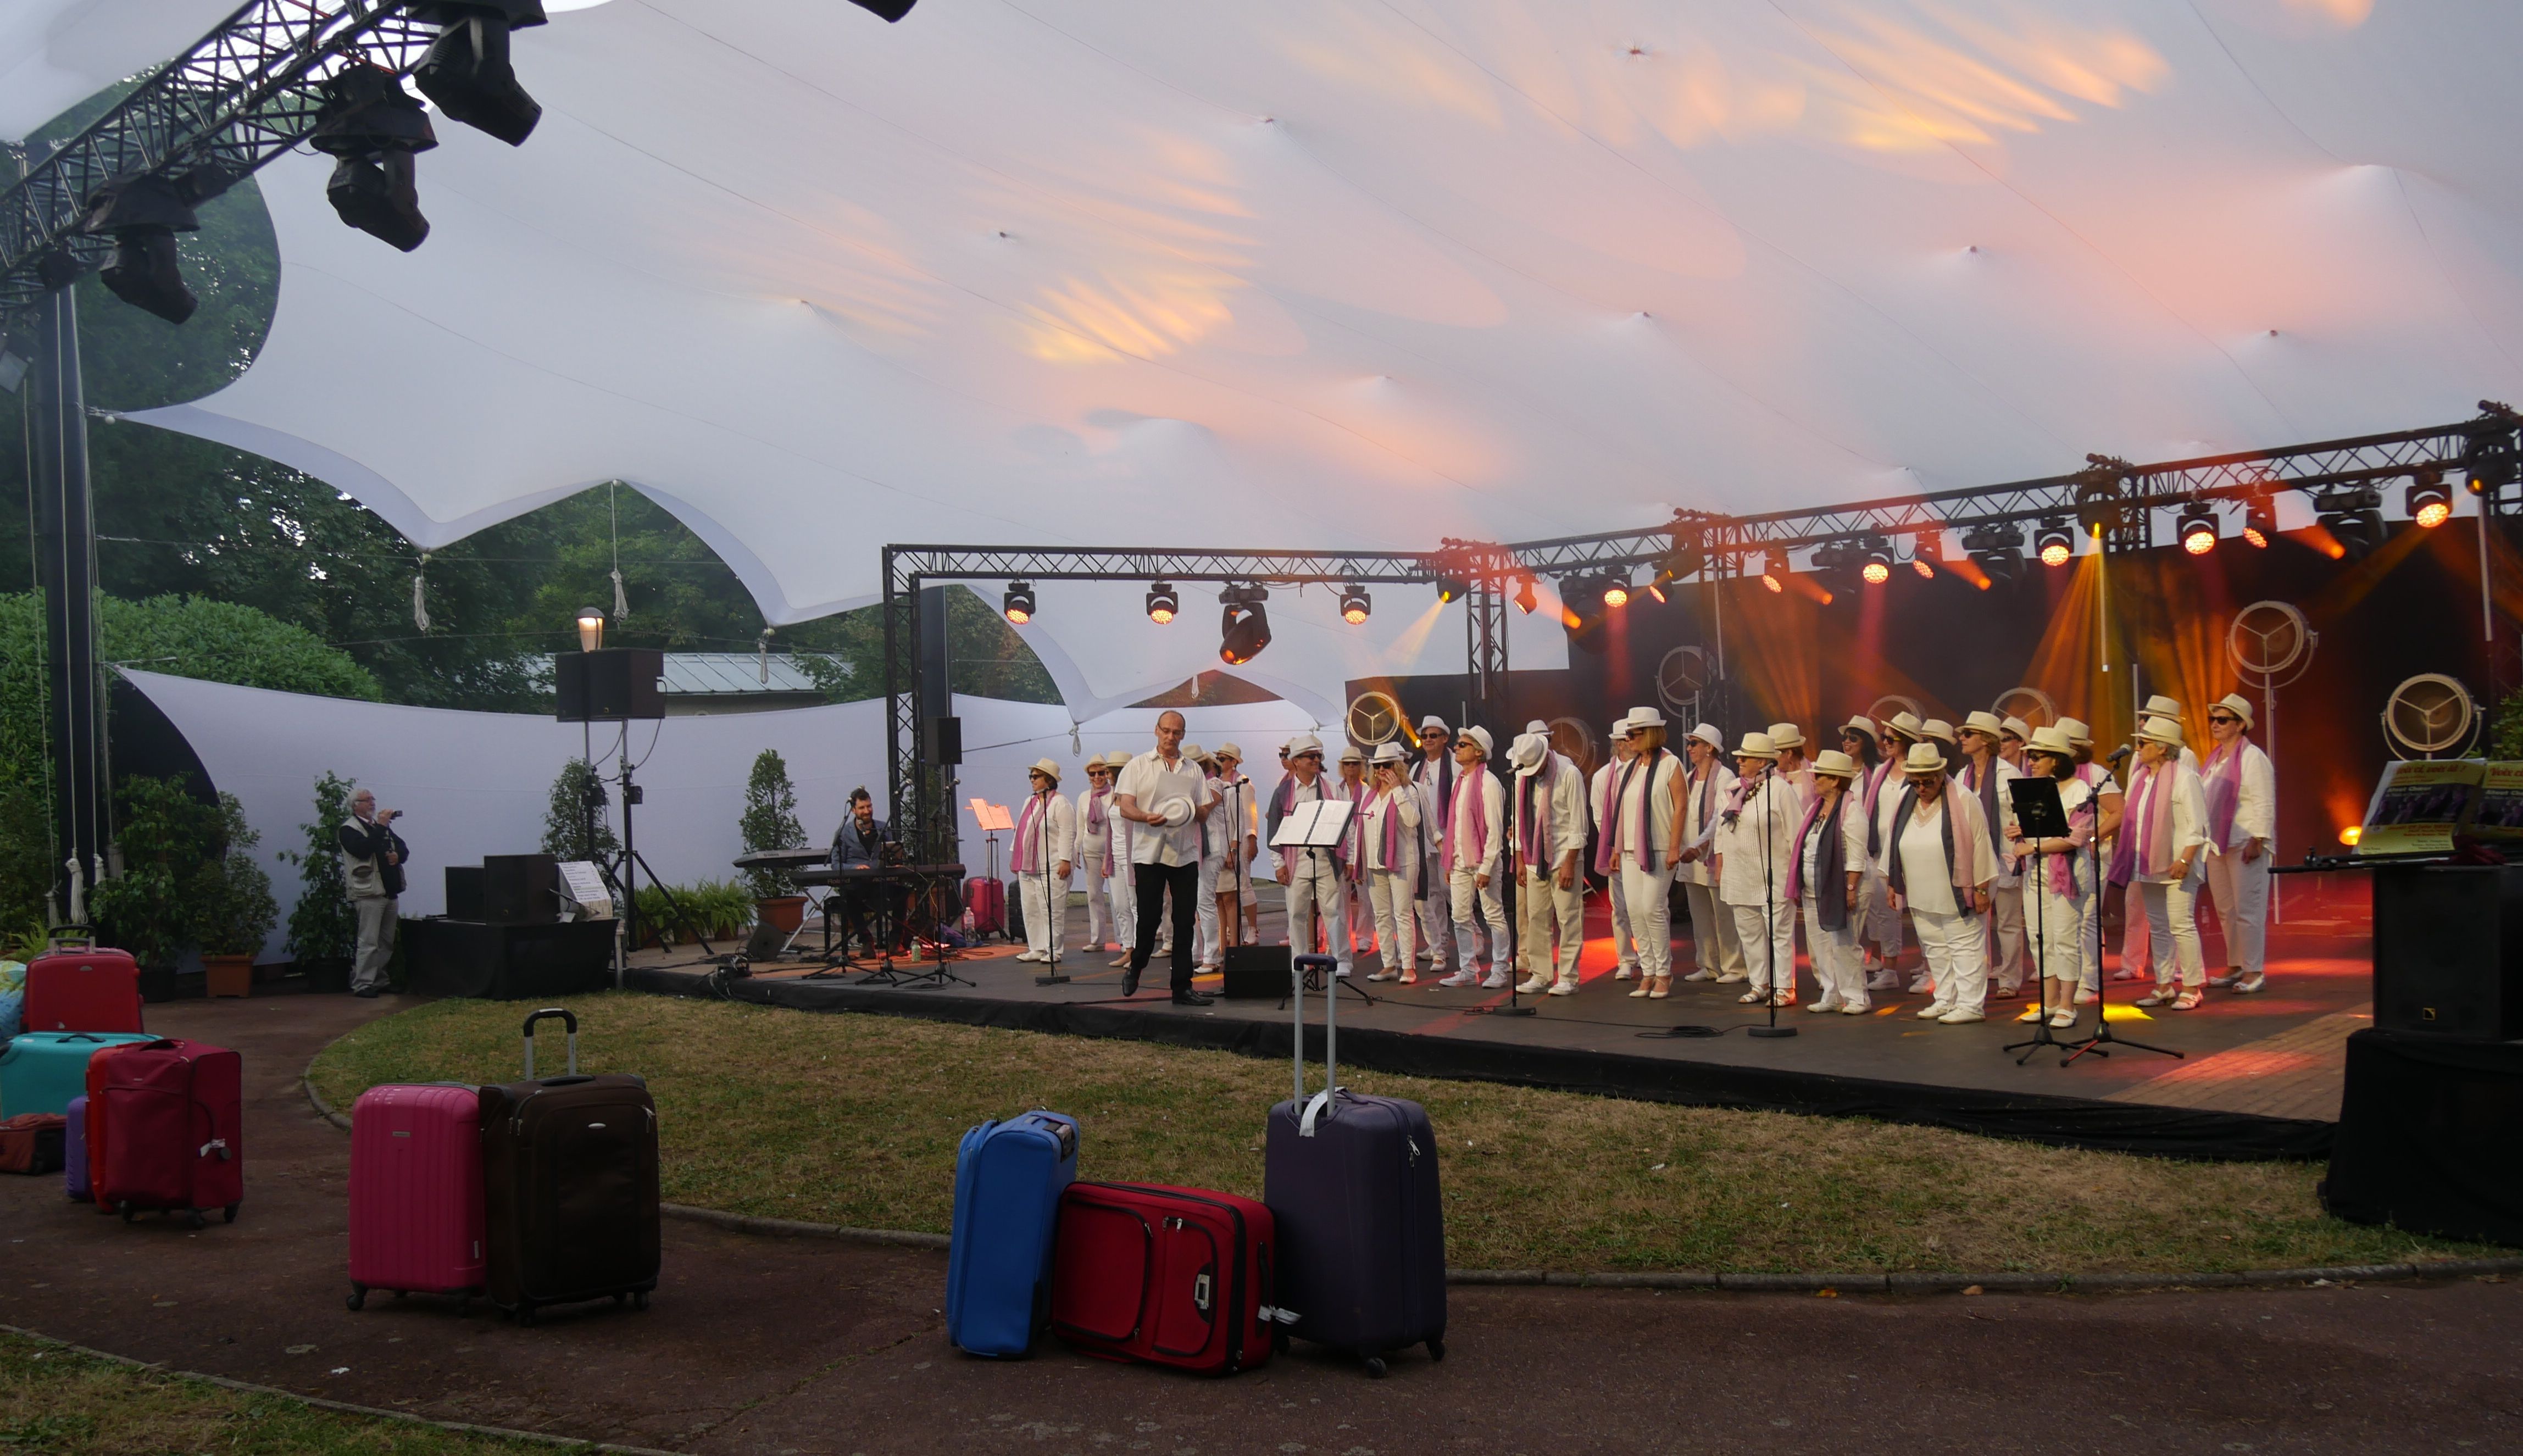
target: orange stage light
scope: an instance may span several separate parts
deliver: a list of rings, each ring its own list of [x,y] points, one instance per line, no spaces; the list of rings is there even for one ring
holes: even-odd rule
[[[1765,587],[1773,593],[1783,592],[1785,588],[1782,580],[1777,574],[1764,573],[1761,580]]]
[[[2354,847],[2361,841],[2361,825],[2351,824],[2338,831],[2338,840],[2343,846]]]
[[[2452,514],[2451,501],[2431,501],[2421,506],[2413,519],[2421,528],[2433,529],[2443,524]]]
[[[1880,586],[1888,582],[1890,575],[1890,567],[1881,561],[1869,561],[1862,569],[1862,576],[1868,585]]]
[[[1604,605],[1608,608],[1618,609],[1626,606],[1630,599],[1629,587],[1625,585],[1615,583],[1606,587],[1603,595]]]

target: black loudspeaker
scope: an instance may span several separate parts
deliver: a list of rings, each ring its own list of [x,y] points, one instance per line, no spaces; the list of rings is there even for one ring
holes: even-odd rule
[[[665,716],[659,680],[662,675],[662,648],[629,648],[557,654],[553,657],[557,722],[610,722],[658,720]]]
[[[482,878],[479,920],[495,924],[520,924],[556,921],[561,909],[557,857],[547,854],[486,856],[481,871]],[[450,918],[459,918],[451,908]]]
[[[766,922],[758,922],[751,927],[742,954],[749,963],[766,963],[776,960],[788,937],[786,933]]]
[[[449,918],[470,921],[484,921],[484,867],[450,865],[445,869],[445,914]]]
[[[2327,1179],[2317,1189],[2327,1211],[2344,1219],[2456,1240],[2523,1245],[2523,1160],[2515,1156],[2515,1129],[2523,1124],[2523,1044],[2462,1041],[2378,1029],[2357,1030],[2345,1040],[2343,1099]]]
[[[2378,866],[2373,872],[2374,1023],[2379,1028],[2425,1035],[2486,1041],[2523,1040],[2523,866]]]
[[[615,922],[608,920],[500,925],[432,918],[403,919],[400,928],[411,995],[545,1001],[609,989]]]
[[[1293,950],[1288,946],[1229,946],[1224,953],[1222,996],[1229,999],[1285,1000],[1292,992]]]
[[[922,719],[920,758],[929,766],[961,766],[962,756],[960,716],[940,715]]]

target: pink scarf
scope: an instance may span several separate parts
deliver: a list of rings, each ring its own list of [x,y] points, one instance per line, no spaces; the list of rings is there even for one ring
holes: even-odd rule
[[[1404,821],[1400,809],[1400,794],[1412,791],[1407,785],[1374,794],[1368,800],[1367,809],[1381,809],[1380,859],[1382,868],[1388,871],[1399,872],[1404,864]]]
[[[1038,843],[1044,796],[1039,794],[1030,794],[1018,821],[1014,868],[1021,873],[1043,873],[1046,869],[1038,863]]]
[[[2128,819],[2136,825],[2133,833],[2123,829],[2114,859],[2111,877],[2114,883],[2128,884],[2140,873],[2156,877],[2167,872],[2171,864],[2173,775],[2178,765],[2168,757],[2151,770],[2133,770]]]
[[[1458,866],[1478,869],[1487,860],[1486,789],[1488,775],[1486,763],[1480,762],[1468,769],[1457,782],[1452,816],[1443,835],[1444,864],[1451,869]],[[1467,791],[1471,796],[1468,808],[1461,801]],[[1459,853],[1467,847],[1468,854]]]
[[[1617,771],[1624,766],[1616,762],[1603,776],[1601,794],[1595,806],[1595,821],[1599,827],[1594,868],[1595,872],[1608,877],[1615,871],[1618,855],[1618,808],[1621,775]]]
[[[2221,851],[2230,843],[2239,802],[2240,775],[2249,737],[2238,734],[2232,743],[2215,747],[2204,768],[2203,779],[2212,845]]]
[[[1521,775],[1524,781],[1518,784],[1517,822],[1516,827],[1519,852],[1527,866],[1548,869],[1550,861],[1547,845],[1552,794],[1557,771],[1547,757],[1541,770],[1531,775]]]
[[[1802,888],[1801,877],[1804,841],[1823,806],[1821,797],[1817,795],[1808,802],[1808,806],[1790,842],[1794,848],[1788,859],[1786,901],[1791,904],[1800,901]]]
[[[2099,800],[2090,793],[2070,815],[2071,850],[2067,853],[2047,856],[2047,871],[2050,889],[2062,898],[2072,899],[2076,893],[2074,867],[2081,849],[2090,842],[2092,825],[2098,822]]]
[[[1354,786],[1342,780],[1329,797],[1337,797],[1352,805],[1352,811],[1344,826],[1342,841],[1335,852],[1335,862],[1351,881],[1359,881],[1364,873],[1363,811],[1370,792],[1363,781]]]
[[[1090,794],[1086,816],[1086,827],[1089,833],[1103,833],[1107,823],[1106,802],[1111,792],[1110,788],[1097,788]]]

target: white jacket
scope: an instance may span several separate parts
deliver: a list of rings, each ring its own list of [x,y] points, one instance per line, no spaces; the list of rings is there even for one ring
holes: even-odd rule
[[[1718,897],[1728,905],[1785,904],[1795,832],[1802,819],[1805,804],[1792,779],[1773,773],[1745,796],[1741,814],[1731,827],[1721,822],[1714,842],[1722,856]],[[1764,862],[1765,839],[1768,855]]]
[[[1057,791],[1042,797],[1041,817],[1038,828],[1044,839],[1043,847],[1017,854],[1011,865],[1018,873],[1029,875],[1056,874],[1062,863],[1074,864],[1076,804]],[[1026,801],[1019,801],[1018,822],[1022,823]],[[1021,833],[1017,844],[1023,846]]]

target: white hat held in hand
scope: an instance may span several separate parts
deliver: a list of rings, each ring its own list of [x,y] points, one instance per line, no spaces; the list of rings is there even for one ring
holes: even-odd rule
[[[1528,775],[1539,771],[1547,754],[1547,739],[1542,733],[1528,731],[1515,738],[1510,747],[1508,758],[1520,775]]]

